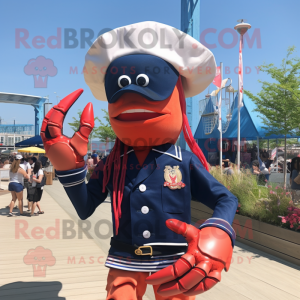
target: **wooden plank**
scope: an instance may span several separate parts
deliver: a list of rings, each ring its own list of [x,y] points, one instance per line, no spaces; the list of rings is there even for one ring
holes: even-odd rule
[[[30,300],[35,299],[39,300],[62,299],[68,300],[75,299],[100,299],[102,300],[106,298],[106,293],[105,289],[107,276],[109,269],[104,266],[106,255],[99,247],[94,239],[88,239],[84,234],[82,239],[75,238],[66,240],[61,237],[62,227],[60,229],[60,239],[51,240],[46,238],[39,239],[33,239],[31,235],[29,240],[24,238],[15,239],[15,220],[22,220],[27,222],[29,233],[33,227],[40,227],[45,229],[55,225],[55,219],[59,219],[61,227],[62,220],[72,220],[68,214],[44,191],[41,205],[46,214],[33,218],[19,216],[15,218],[1,218],[2,224],[0,232],[1,241],[5,243],[5,247],[1,247],[0,260],[1,267],[0,278],[0,299],[19,300]],[[56,259],[56,264],[51,267],[47,267],[46,277],[34,277],[32,265],[24,265],[23,258],[29,249],[34,249],[38,246],[42,246],[47,249],[51,250]],[[102,264],[88,264],[88,258],[92,256],[96,257],[100,256],[104,258]],[[0,196],[0,205],[8,205],[10,198],[10,194]],[[68,256],[76,256],[76,264],[68,264],[67,260]],[[79,264],[78,261],[82,255],[86,259],[86,264]],[[74,228],[78,234],[78,228],[74,219],[75,224]],[[4,215],[8,210],[4,209],[3,211]]]
[[[300,266],[300,262],[299,259],[295,258],[285,254],[272,249],[259,244],[257,244],[252,241],[244,239],[241,239],[237,238],[237,242],[238,240],[239,242],[252,247],[256,249],[260,250],[264,252],[272,255],[284,260],[292,263],[298,266]]]

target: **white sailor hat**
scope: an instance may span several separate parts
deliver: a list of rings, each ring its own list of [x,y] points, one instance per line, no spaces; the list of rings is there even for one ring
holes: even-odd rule
[[[202,92],[215,79],[216,65],[213,53],[192,37],[177,29],[161,23],[148,21],[117,28],[99,36],[88,51],[85,58],[84,78],[96,99],[114,103],[123,92],[131,92],[140,93],[150,100],[159,101],[166,99],[174,89],[179,75],[181,75],[185,97],[192,97]]]

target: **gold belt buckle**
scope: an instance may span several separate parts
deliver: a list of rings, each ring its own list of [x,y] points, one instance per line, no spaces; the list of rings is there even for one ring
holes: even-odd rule
[[[152,257],[153,253],[153,250],[151,246],[140,246],[139,248],[135,250],[135,254],[138,255],[151,255]],[[150,253],[148,253],[144,254],[141,249],[142,249],[144,248],[148,248],[150,249]]]

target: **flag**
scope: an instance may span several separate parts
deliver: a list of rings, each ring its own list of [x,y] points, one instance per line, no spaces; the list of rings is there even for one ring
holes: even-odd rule
[[[238,82],[239,90],[238,107],[243,107],[243,100],[242,102],[243,96],[243,65],[242,54],[243,40],[243,36],[241,33],[240,37],[239,54],[239,75]]]
[[[218,129],[221,133],[222,127],[221,129],[222,121],[222,111],[221,113],[222,105],[222,89],[225,88],[226,84],[229,79],[229,78],[222,80],[222,81],[220,85],[220,89],[218,89],[216,95],[217,95],[219,91],[221,91],[219,96],[218,107],[218,115],[219,121],[218,125]]]
[[[229,79],[230,78],[225,78],[227,79],[222,80],[221,88],[225,88],[226,84]]]
[[[220,67],[217,67],[216,74],[216,75],[213,81],[213,84],[219,88],[221,87],[221,72]]]
[[[271,159],[272,161],[275,157],[277,153],[277,147],[273,149],[271,153]]]
[[[213,97],[217,96],[217,95],[220,90],[218,89],[216,90],[214,90],[210,95]]]

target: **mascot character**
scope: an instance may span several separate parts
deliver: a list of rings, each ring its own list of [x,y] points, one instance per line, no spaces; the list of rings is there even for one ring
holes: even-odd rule
[[[97,100],[108,101],[108,108],[111,125],[117,137],[114,147],[110,154],[98,163],[88,183],[85,183],[86,169],[83,157],[87,152],[88,138],[94,124],[92,103],[88,103],[82,113],[79,129],[71,139],[62,134],[63,121],[67,112],[84,90],[79,89],[66,97],[47,114],[43,122],[41,134],[47,154],[55,168],[59,179],[81,219],[87,219],[106,198],[109,191],[111,198],[113,227],[114,231],[106,264],[110,269],[107,282],[107,300],[141,300],[148,284],[153,285],[156,299],[195,299],[195,295],[205,292],[220,281],[222,269],[229,270],[236,233],[231,226],[237,207],[237,199],[222,185],[209,174],[206,159],[193,138],[187,119],[185,98],[199,94],[211,83],[215,75],[216,66],[213,54],[201,44],[190,36],[172,27],[157,22],[143,22],[115,29],[98,37],[87,53],[85,59],[85,80]],[[191,225],[191,197],[214,210],[213,215],[198,228]],[[191,151],[182,150],[176,143],[181,131]]]

